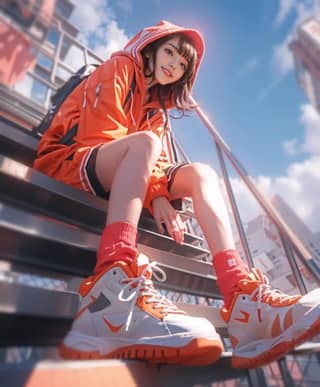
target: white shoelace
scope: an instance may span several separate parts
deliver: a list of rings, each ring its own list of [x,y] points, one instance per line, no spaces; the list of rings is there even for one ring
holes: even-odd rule
[[[261,322],[262,320],[262,310],[261,306],[263,297],[267,297],[271,299],[272,300],[279,299],[282,301],[280,302],[285,301],[295,296],[287,295],[285,294],[278,289],[272,288],[267,277],[263,275],[263,279],[264,283],[261,283],[258,287],[257,291],[255,292],[253,296],[257,295],[257,305],[258,317]]]
[[[130,302],[130,307],[128,317],[126,323],[126,332],[129,329],[132,319],[134,309],[137,300],[139,296],[145,296],[149,297],[147,303],[154,303],[154,309],[162,308],[162,314],[173,312],[182,314],[183,312],[176,307],[172,302],[165,297],[160,294],[153,286],[153,281],[145,276],[151,269],[154,276],[158,281],[163,282],[166,280],[166,275],[164,271],[158,266],[157,267],[157,262],[152,262],[146,266],[139,277],[128,278],[122,282],[127,285],[125,285],[120,292],[118,296],[118,299],[123,302]],[[127,289],[129,290],[130,294],[126,298],[124,295]]]

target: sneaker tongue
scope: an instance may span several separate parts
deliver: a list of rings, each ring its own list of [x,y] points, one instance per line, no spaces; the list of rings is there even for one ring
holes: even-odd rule
[[[249,275],[251,279],[252,277],[252,280],[257,282],[266,283],[266,278],[263,274],[261,270],[257,268],[252,268],[251,274],[250,272]]]
[[[242,291],[246,291],[250,293],[260,284],[266,282],[262,273],[259,269],[253,268],[251,272],[243,279],[239,281],[238,286]]]
[[[150,263],[148,257],[145,255],[140,253],[132,262],[130,266],[132,268],[131,269],[136,276],[139,277],[143,271]],[[150,268],[145,274],[146,277],[150,279],[152,275],[152,271]]]

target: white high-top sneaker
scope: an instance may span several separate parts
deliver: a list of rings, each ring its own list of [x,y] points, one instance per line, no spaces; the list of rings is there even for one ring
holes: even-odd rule
[[[60,347],[60,353],[64,358],[83,359],[117,358],[126,359],[141,359],[156,363],[176,363],[188,365],[207,365],[216,361],[223,350],[223,345],[214,327],[207,319],[188,316],[180,310],[154,288],[151,280],[152,272],[158,280],[165,280],[165,273],[154,263],[149,263],[148,258],[141,254],[130,264],[120,261],[115,263],[102,273],[86,280],[80,285],[81,304],[71,329]]]
[[[223,318],[228,325],[228,332],[233,349],[232,366],[239,368],[251,368],[260,366],[275,360],[290,351],[297,345],[309,339],[320,332],[320,288],[316,289],[305,295],[289,296],[270,286],[267,279],[259,269],[253,269],[246,278],[239,281],[238,288],[232,303],[228,309],[223,308],[221,312]]]

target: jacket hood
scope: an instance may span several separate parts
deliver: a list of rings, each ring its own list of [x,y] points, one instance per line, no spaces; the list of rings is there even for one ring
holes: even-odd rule
[[[114,53],[112,56],[121,55],[127,55],[134,59],[134,60],[141,68],[143,63],[141,52],[144,47],[156,40],[165,36],[176,33],[182,33],[188,36],[192,41],[196,49],[198,58],[197,59],[195,75],[193,81],[193,85],[199,69],[200,64],[204,54],[205,47],[203,38],[201,34],[198,30],[194,29],[186,28],[176,25],[164,20],[153,26],[145,28],[135,35],[126,45],[123,50]]]

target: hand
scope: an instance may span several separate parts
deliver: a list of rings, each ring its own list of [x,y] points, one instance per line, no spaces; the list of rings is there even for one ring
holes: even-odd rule
[[[184,240],[184,234],[186,231],[186,227],[180,216],[177,212],[172,206],[166,197],[163,196],[155,198],[152,202],[153,210],[153,215],[159,231],[161,233],[165,232],[163,225],[164,222],[169,234],[177,243],[182,244]]]

